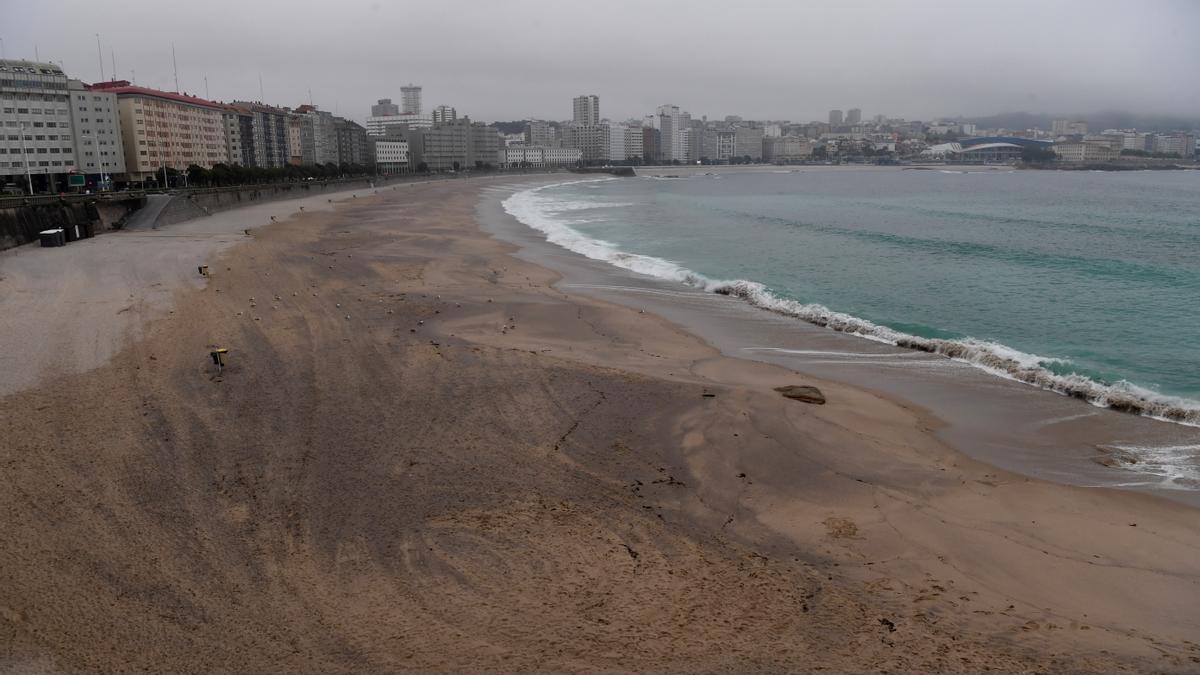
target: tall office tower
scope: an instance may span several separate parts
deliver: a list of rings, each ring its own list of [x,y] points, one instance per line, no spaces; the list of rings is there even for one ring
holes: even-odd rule
[[[390,98],[386,99],[379,99],[376,104],[371,106],[371,117],[392,116],[399,115],[400,109],[398,105],[394,104]]]
[[[422,111],[422,87],[416,85],[411,84],[401,87],[402,101],[402,113],[406,115],[420,115]]]
[[[842,125],[843,121],[843,112],[840,110],[830,110],[828,118],[830,126],[838,126]]]
[[[846,123],[850,125],[856,125],[860,123],[862,118],[862,109],[854,108],[847,111]]]
[[[576,124],[591,125],[596,125],[600,123],[599,103],[598,96],[594,95],[582,95],[573,99],[573,120]]]

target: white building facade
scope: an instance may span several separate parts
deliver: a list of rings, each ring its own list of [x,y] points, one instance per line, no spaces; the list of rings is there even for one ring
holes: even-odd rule
[[[87,182],[102,189],[111,187],[114,174],[124,174],[126,170],[125,151],[121,129],[117,96],[109,91],[92,90],[78,80],[70,80],[69,84],[70,100],[70,114],[73,130],[77,171],[87,175]]]
[[[402,113],[398,115],[375,116],[367,117],[365,126],[368,135],[380,137],[400,133],[399,127],[403,126],[410,129],[428,128],[433,125],[433,116],[425,116],[418,114],[408,114]]]
[[[56,64],[17,60],[0,60],[0,181],[19,185],[27,189],[57,191],[65,188],[66,175],[76,170],[75,141],[71,120],[68,79]]]
[[[403,139],[385,138],[374,141],[375,153],[375,162],[378,169],[381,173],[393,173],[407,170],[409,166],[409,145],[407,140]]]

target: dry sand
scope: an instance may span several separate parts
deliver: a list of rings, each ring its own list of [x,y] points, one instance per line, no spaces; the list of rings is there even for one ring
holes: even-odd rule
[[[455,182],[403,188],[261,229],[221,256],[206,287],[177,286],[172,314],[158,314],[100,368],[49,374],[0,400],[0,542],[0,670],[307,671],[929,671],[1000,672],[1197,671],[1200,660],[1200,529],[1194,509],[1143,495],[1065,487],[1002,472],[966,458],[936,442],[926,413],[867,392],[728,357],[660,318],[554,290],[554,274],[508,255],[510,248],[480,233],[474,218],[478,184]],[[819,407],[782,398],[774,386],[817,385],[829,401]],[[229,366],[218,376],[206,356],[214,346],[229,347]]]

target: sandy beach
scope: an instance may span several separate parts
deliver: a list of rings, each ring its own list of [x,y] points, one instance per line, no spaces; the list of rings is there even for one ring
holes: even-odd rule
[[[109,270],[140,260],[158,270],[93,284],[75,271],[47,272],[46,251],[26,247],[0,256],[0,328],[5,346],[0,453],[0,671],[158,671],[981,672],[1194,672],[1200,668],[1200,523],[1193,507],[1151,495],[1063,485],[995,468],[956,452],[934,434],[943,423],[918,406],[883,394],[729,356],[666,318],[555,286],[560,274],[530,261],[479,226],[481,193],[531,182],[525,177],[401,186],[265,223],[266,212],[233,211],[177,227],[199,242],[194,249],[166,248],[152,236],[118,234],[95,238],[105,257],[81,260],[82,269]],[[776,387],[815,385],[828,401],[818,406],[782,397]],[[207,355],[228,347],[228,366],[218,374]],[[190,275],[203,262],[214,274],[202,283]],[[39,321],[23,319],[53,300]]]

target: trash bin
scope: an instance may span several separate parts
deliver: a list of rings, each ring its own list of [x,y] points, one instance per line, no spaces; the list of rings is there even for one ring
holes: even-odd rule
[[[65,243],[73,242],[79,239],[79,226],[74,224],[68,224],[60,231],[63,231],[65,236]]]
[[[66,242],[65,237],[65,233],[62,228],[47,230],[39,232],[41,246],[46,247],[53,247],[64,246]]]

